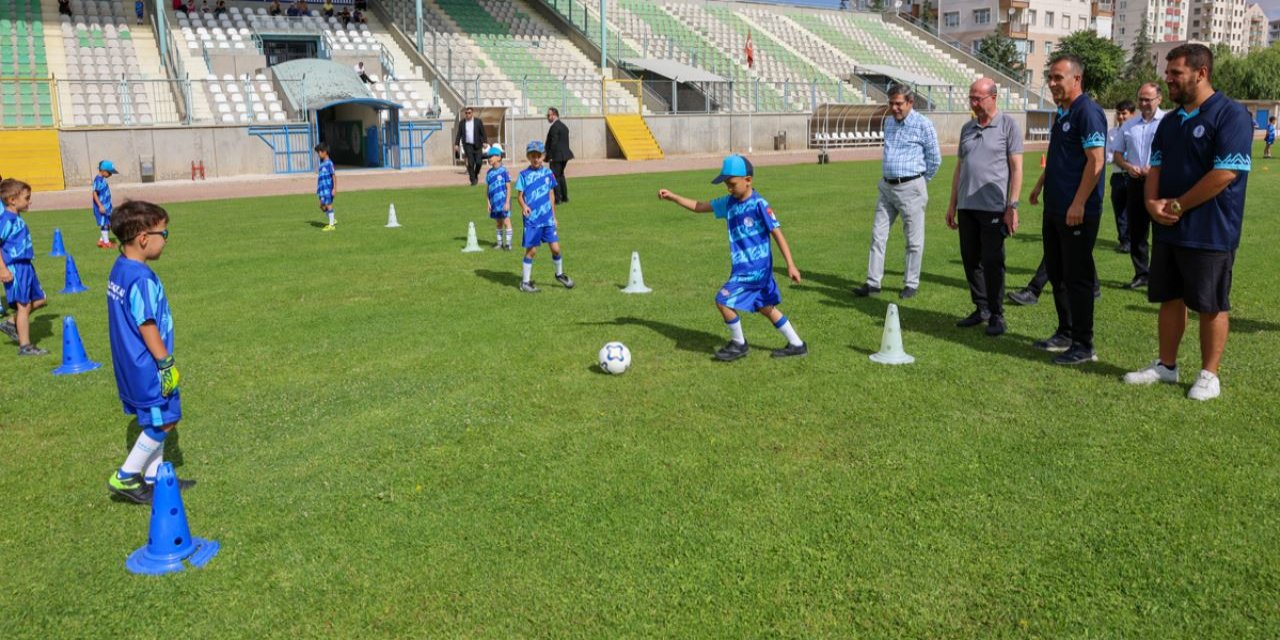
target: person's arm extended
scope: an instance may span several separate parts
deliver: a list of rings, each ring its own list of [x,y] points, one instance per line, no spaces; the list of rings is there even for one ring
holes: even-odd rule
[[[698,201],[693,199],[681,196],[666,189],[660,189],[657,196],[661,199],[673,202],[693,212],[702,213],[712,212],[714,207],[708,202]]]
[[[1105,165],[1104,150],[1101,146],[1085,149],[1086,163],[1081,180],[1074,198],[1067,212],[1066,221],[1067,226],[1075,226],[1083,223],[1085,205],[1098,183]]]
[[[783,257],[787,266],[788,276],[794,283],[799,284],[802,280],[801,275],[793,260],[789,246],[781,229],[775,227],[771,232],[772,239],[777,243],[779,250]]]

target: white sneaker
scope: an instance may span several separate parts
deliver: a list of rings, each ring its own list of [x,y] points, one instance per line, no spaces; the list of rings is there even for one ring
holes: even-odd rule
[[[1171,369],[1166,367],[1157,359],[1144,369],[1127,373],[1123,377],[1124,383],[1132,385],[1147,385],[1159,382],[1174,384],[1178,382],[1178,371],[1176,366]]]
[[[1201,370],[1196,381],[1190,389],[1187,395],[1188,398],[1201,401],[1213,399],[1220,395],[1220,382],[1218,376],[1206,370]]]

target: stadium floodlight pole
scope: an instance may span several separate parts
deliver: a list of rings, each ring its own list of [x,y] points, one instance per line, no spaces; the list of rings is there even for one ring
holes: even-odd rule
[[[416,34],[416,42],[418,53],[425,55],[424,48],[423,19],[423,0],[415,0]]]
[[[602,76],[607,70],[607,18],[606,14],[607,8],[607,4],[606,0],[600,0],[599,4],[600,24],[600,40],[601,44],[600,48],[601,52],[600,65]]]

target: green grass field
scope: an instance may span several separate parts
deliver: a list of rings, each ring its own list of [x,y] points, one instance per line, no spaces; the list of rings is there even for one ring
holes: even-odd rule
[[[220,540],[222,553],[206,568],[159,579],[128,574],[123,559],[147,539],[148,509],[107,499],[104,480],[123,459],[131,429],[117,399],[106,332],[105,280],[115,253],[97,250],[88,211],[28,214],[50,303],[33,321],[36,338],[53,356],[20,360],[8,350],[0,391],[0,626],[5,637],[1187,637],[1275,637],[1280,631],[1279,307],[1267,271],[1280,257],[1280,224],[1272,214],[1280,183],[1258,152],[1235,277],[1233,328],[1222,370],[1223,396],[1206,404],[1183,398],[1200,360],[1193,319],[1182,356],[1184,385],[1127,389],[1119,377],[1155,356],[1155,312],[1142,295],[1119,288],[1132,275],[1127,257],[1115,254],[1109,206],[1096,254],[1104,287],[1097,323],[1098,364],[1060,368],[1029,346],[1056,326],[1051,302],[1007,310],[1010,332],[997,340],[952,324],[970,310],[955,236],[942,222],[953,158],[932,185],[921,296],[900,305],[906,346],[917,364],[890,368],[869,362],[901,279],[902,234],[896,225],[890,240],[886,295],[868,300],[848,294],[864,276],[878,163],[761,167],[756,184],[777,210],[805,281],[783,286],[783,308],[812,349],[807,359],[770,360],[783,338],[760,316],[743,319],[753,354],[727,366],[710,358],[727,337],[711,299],[729,271],[723,224],[655,199],[659,186],[704,199],[722,194],[707,172],[572,180],[573,202],[558,215],[573,292],[556,286],[545,250],[534,267],[541,295],[518,293],[519,252],[459,253],[469,220],[486,248],[493,237],[478,188],[339,193],[339,232],[321,233],[312,195],[172,205],[169,248],[157,264],[174,309],[185,418],[167,453],[181,476],[200,481],[184,498],[194,535]],[[1026,207],[1023,231],[1007,244],[1011,285],[1026,282],[1040,257],[1038,208]],[[74,315],[98,372],[56,378],[63,315]],[[91,291],[64,297],[62,260],[47,257],[54,227],[60,227]],[[627,343],[635,363],[625,376],[606,376],[593,367],[597,349],[609,339]],[[651,296],[622,295],[632,250],[640,251]],[[405,228],[383,229],[390,201]]]

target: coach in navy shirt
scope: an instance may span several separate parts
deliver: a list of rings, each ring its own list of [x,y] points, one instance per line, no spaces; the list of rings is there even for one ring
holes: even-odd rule
[[[1060,353],[1053,361],[1058,364],[1072,365],[1096,360],[1093,339],[1095,265],[1092,254],[1099,227],[1104,186],[1100,179],[1105,163],[1107,120],[1103,109],[1082,92],[1082,80],[1085,70],[1081,61],[1073,55],[1066,54],[1054,57],[1049,67],[1048,85],[1058,107],[1047,154],[1046,168],[1030,194],[1030,203],[1036,205],[1043,190],[1044,196],[1042,231],[1045,264],[1053,291],[1059,326],[1052,337],[1033,343],[1037,349]]]
[[[1151,145],[1150,171],[1145,186],[1146,209],[1155,223],[1147,298],[1161,304],[1158,323],[1159,358],[1147,368],[1126,374],[1124,381],[1131,384],[1178,383],[1177,354],[1186,323],[1188,308],[1199,313],[1202,368],[1187,397],[1205,401],[1221,394],[1217,372],[1228,334],[1229,297],[1235,251],[1239,246],[1248,175],[1251,168],[1252,124],[1248,111],[1211,87],[1213,53],[1204,45],[1188,44],[1173,48],[1167,56],[1166,82],[1172,99],[1181,106],[1161,121]]]

